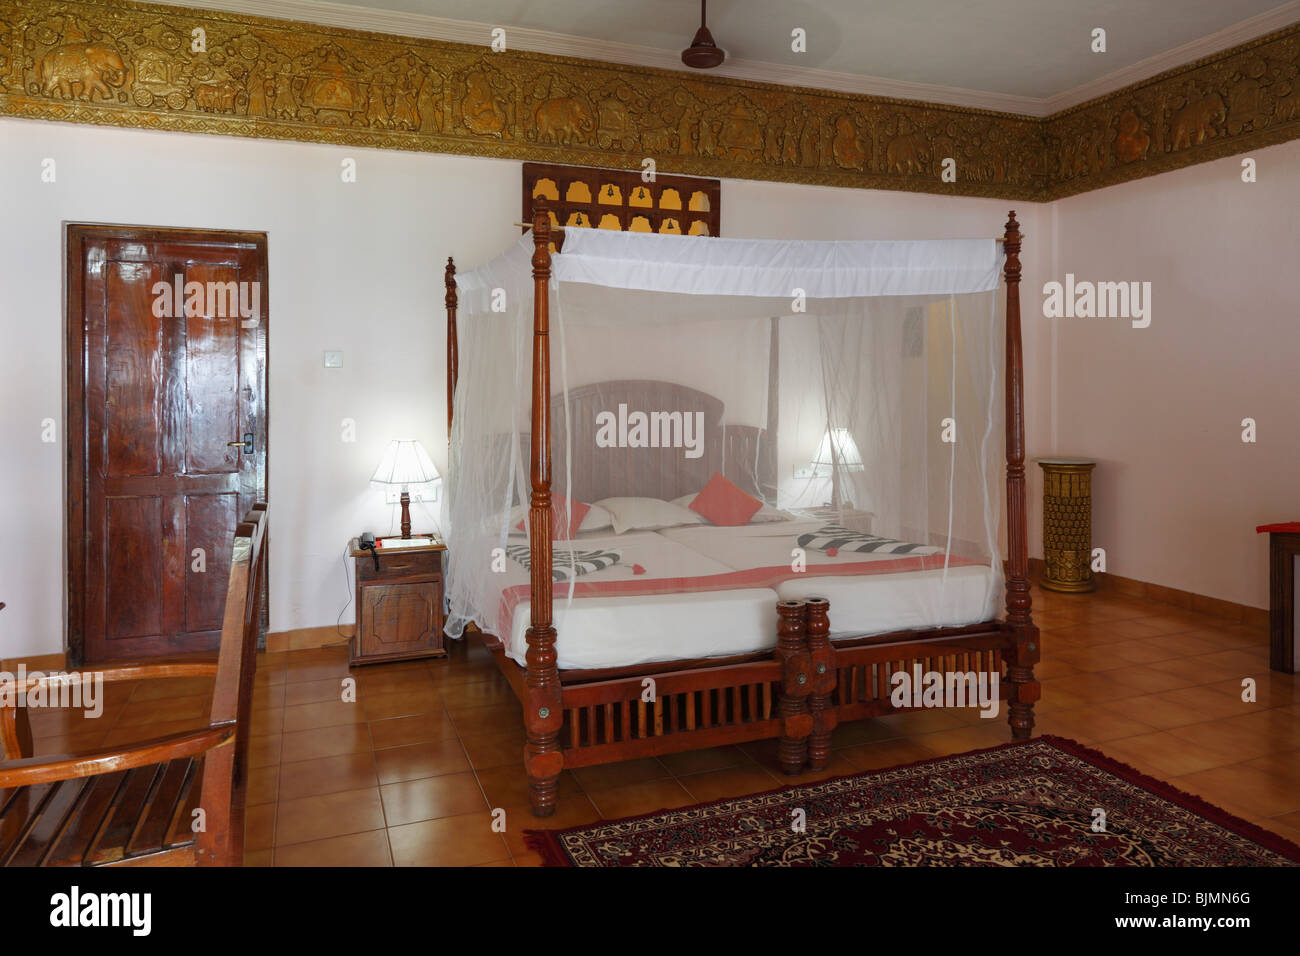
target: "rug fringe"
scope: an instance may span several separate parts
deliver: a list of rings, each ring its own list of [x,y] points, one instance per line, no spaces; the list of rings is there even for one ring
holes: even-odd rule
[[[525,829],[524,834],[525,844],[527,848],[539,854],[542,858],[544,867],[570,867],[574,865],[558,840],[558,834],[564,830],[532,829]]]

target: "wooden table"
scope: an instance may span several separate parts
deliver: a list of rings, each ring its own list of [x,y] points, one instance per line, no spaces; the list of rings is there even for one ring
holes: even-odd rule
[[[1294,673],[1296,669],[1295,638],[1299,609],[1296,604],[1296,594],[1300,587],[1300,564],[1296,559],[1300,552],[1300,521],[1257,526],[1256,533],[1268,533],[1270,538],[1270,669],[1285,673]]]
[[[440,540],[430,537],[424,545],[386,549],[383,542],[402,539],[380,538],[375,552],[360,549],[355,537],[350,544],[350,553],[355,562],[357,623],[355,635],[350,643],[350,664],[359,664],[446,656],[443,631],[443,558],[447,546]]]

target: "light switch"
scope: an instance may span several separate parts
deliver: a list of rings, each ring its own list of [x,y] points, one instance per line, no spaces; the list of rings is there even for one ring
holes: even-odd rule
[[[339,368],[343,367],[343,355],[342,351],[327,351],[324,351],[324,367],[329,368]]]

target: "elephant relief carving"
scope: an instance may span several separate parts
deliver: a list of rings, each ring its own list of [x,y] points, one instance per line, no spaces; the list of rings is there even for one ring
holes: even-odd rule
[[[924,134],[919,131],[910,131],[910,126],[905,122],[900,122],[898,135],[891,139],[886,148],[887,171],[908,174],[924,172],[925,167],[929,160],[928,147]]]
[[[41,62],[42,91],[46,95],[57,95],[64,98],[82,98],[92,102],[97,93],[104,99],[113,99],[113,87],[120,87],[125,81],[128,72],[121,56],[112,47],[96,44],[69,44],[49,50]]]
[[[636,122],[629,113],[626,105],[615,97],[603,99],[598,105],[599,125],[597,145],[602,149],[632,150],[637,143]]]
[[[1208,139],[1218,135],[1217,127],[1225,123],[1227,111],[1223,100],[1217,93],[1211,92],[1197,99],[1189,98],[1188,103],[1174,114],[1171,123],[1171,149],[1175,150],[1204,143]]]
[[[585,139],[596,127],[590,110],[578,99],[571,97],[557,97],[543,102],[536,108],[535,117],[538,141],[566,145]]]

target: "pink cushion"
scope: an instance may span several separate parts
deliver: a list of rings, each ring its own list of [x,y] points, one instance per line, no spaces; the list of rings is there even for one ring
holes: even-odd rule
[[[588,504],[561,496],[556,492],[551,492],[551,502],[552,540],[565,540],[574,538],[591,506]],[[516,527],[519,531],[525,530],[525,520],[520,521]]]
[[[762,502],[742,490],[734,483],[721,474],[715,472],[709,482],[690,504],[690,509],[700,514],[717,526],[744,526],[762,507]]]

